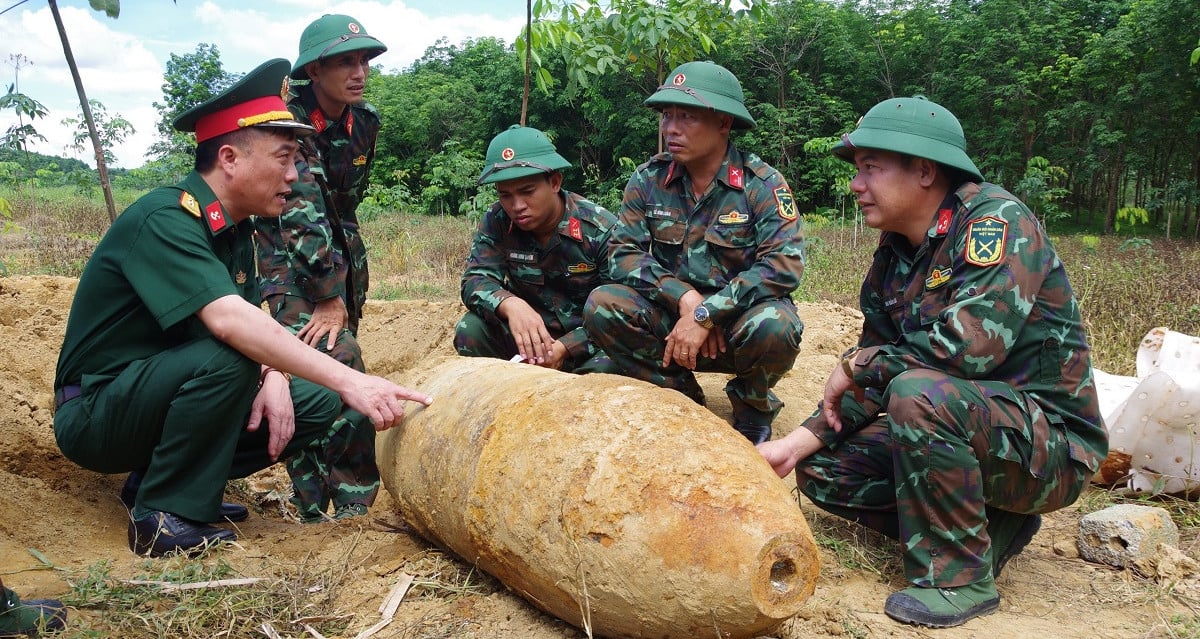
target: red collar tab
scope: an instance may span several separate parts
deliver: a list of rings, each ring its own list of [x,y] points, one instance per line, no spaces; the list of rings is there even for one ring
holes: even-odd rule
[[[318,108],[311,112],[310,116],[311,122],[317,133],[320,133],[327,128],[328,123],[322,111]]]
[[[580,220],[575,217],[571,217],[568,222],[568,235],[577,241],[583,241],[583,236],[582,229]]]
[[[195,133],[198,144],[207,140],[245,127],[272,121],[287,120],[294,120],[294,116],[288,111],[280,95],[270,95],[257,98],[220,110],[205,115],[196,120]]]
[[[353,112],[348,105],[347,107],[346,128],[347,135],[351,135],[354,122]]]
[[[943,208],[938,210],[938,218],[935,232],[939,235],[943,235],[948,232],[950,227],[953,213],[952,209],[947,208]]]
[[[728,182],[731,187],[739,189],[744,189],[744,169],[730,165],[728,169]]]
[[[226,227],[227,221],[223,210],[219,201],[214,201],[205,207],[205,219],[212,233],[217,233]]]
[[[668,167],[668,171],[666,175],[664,183],[668,184],[674,179],[677,166],[678,166],[676,162],[672,161]]]

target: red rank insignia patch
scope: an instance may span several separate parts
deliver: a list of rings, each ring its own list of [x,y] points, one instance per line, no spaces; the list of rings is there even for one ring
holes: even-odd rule
[[[570,237],[578,241],[582,241],[583,237],[581,223],[578,218],[573,217],[568,220],[568,233]]]
[[[938,218],[935,231],[938,235],[942,235],[948,232],[952,219],[952,209],[940,209],[938,213]]]
[[[219,201],[214,201],[205,208],[205,218],[211,231],[215,233],[223,229],[227,225],[225,215]]]
[[[978,266],[990,266],[1000,263],[1005,254],[1005,246],[1007,234],[1007,222],[994,217],[988,216],[971,222],[968,227],[964,258],[968,263]]]
[[[744,174],[742,169],[732,166],[730,166],[728,170],[728,181],[731,187],[740,189],[744,188]]]
[[[314,127],[317,133],[322,132],[328,125],[328,123],[322,112],[318,108],[310,113],[310,118],[312,126]]]

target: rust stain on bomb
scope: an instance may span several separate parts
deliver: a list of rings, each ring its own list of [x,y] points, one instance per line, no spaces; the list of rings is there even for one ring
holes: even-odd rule
[[[409,383],[436,397],[432,407],[411,411],[402,426],[379,436],[377,449],[382,479],[407,521],[421,534],[484,569],[543,610],[580,627],[586,612],[596,636],[677,638],[712,635],[715,627],[731,639],[756,636],[796,613],[812,593],[820,564],[810,530],[787,488],[746,440],[721,420],[677,393],[623,377],[604,375],[577,376],[497,360],[460,358],[448,361]]]

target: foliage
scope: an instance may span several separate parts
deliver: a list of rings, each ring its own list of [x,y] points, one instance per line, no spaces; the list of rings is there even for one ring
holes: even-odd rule
[[[45,137],[36,131],[32,123],[24,124],[22,118],[28,117],[32,120],[43,118],[48,114],[46,107],[36,100],[20,93],[15,92],[15,85],[10,85],[5,95],[0,96],[0,111],[13,110],[18,116],[18,124],[12,125],[0,139],[0,149],[14,149],[25,150],[30,141],[46,141]]]
[[[651,76],[661,85],[665,73],[677,64],[709,55],[717,47],[713,37],[730,29],[736,16],[742,13],[756,15],[762,11],[762,4],[753,2],[749,11],[733,12],[730,0],[588,0],[582,2],[538,0],[533,5],[534,23],[530,33],[518,38],[517,53],[523,56],[527,39],[532,45],[536,85],[546,94],[554,80],[542,62],[544,53],[557,53],[565,60],[568,91],[573,92],[590,85],[595,77],[623,69],[634,77]]]
[[[239,78],[223,69],[218,48],[213,44],[199,43],[193,53],[180,55],[172,53],[167,63],[162,86],[163,102],[154,102],[153,106],[159,112],[159,119],[155,126],[161,139],[151,147],[147,155],[156,159],[163,159],[172,154],[190,154],[194,143],[191,135],[178,133],[171,125],[174,119],[189,109],[206,101],[230,86]]]
[[[119,114],[109,115],[103,103],[95,99],[90,99],[89,102],[93,120],[103,151],[105,164],[111,166],[116,159],[111,149],[122,142],[130,135],[136,132],[132,124]],[[66,148],[80,154],[86,152],[91,140],[85,119],[82,113],[76,118],[65,118],[61,121],[62,125],[74,129],[73,142]]]
[[[1025,173],[1016,186],[1016,191],[1035,216],[1040,216],[1044,224],[1049,220],[1057,220],[1067,216],[1056,203],[1070,192],[1061,185],[1067,178],[1067,172],[1061,167],[1051,165],[1048,160],[1040,156],[1034,156],[1027,161]]]
[[[1140,224],[1147,224],[1149,221],[1149,213],[1146,209],[1138,207],[1123,207],[1117,211],[1116,217],[1115,230],[1120,231],[1123,225],[1133,228]]]

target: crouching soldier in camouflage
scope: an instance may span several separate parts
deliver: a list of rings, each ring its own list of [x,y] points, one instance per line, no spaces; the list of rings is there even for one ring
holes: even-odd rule
[[[1107,452],[1106,433],[1101,424],[1087,341],[1076,301],[1062,265],[1047,235],[1026,206],[1000,187],[986,182],[965,152],[965,141],[959,121],[943,107],[921,98],[899,98],[876,104],[832,151],[859,170],[851,185],[868,225],[884,231],[859,295],[865,323],[858,343],[831,372],[818,410],[786,438],[760,445],[760,451],[782,477],[795,466],[798,488],[818,506],[899,540],[909,587],[888,597],[884,612],[898,621],[935,627],[955,626],[999,608],[996,574],[1029,542],[1040,526],[1040,515],[1074,503]]]
[[[800,283],[803,267],[803,236],[792,194],[783,176],[756,156],[740,151],[729,142],[731,129],[749,129],[756,124],[744,105],[741,84],[728,70],[710,62],[689,62],[678,67],[644,104],[661,111],[660,129],[668,149],[638,168],[626,186],[621,213],[610,242],[613,284],[596,289],[587,302],[584,321],[589,333],[626,374],[680,391],[702,404],[705,399],[692,371],[733,372],[725,390],[732,404],[733,427],[756,444],[770,438],[772,422],[783,405],[770,389],[792,366],[799,351],[803,327],[790,296]]]
[[[298,177],[282,217],[256,219],[261,293],[275,319],[308,343],[355,370],[366,371],[356,336],[368,288],[367,252],[361,237],[356,212],[367,187],[381,121],[373,107],[362,99],[371,59],[388,50],[351,16],[327,14],[311,23],[301,34],[298,57],[293,67],[287,105],[298,121],[311,125],[317,132],[302,141],[297,162]],[[375,462],[374,431],[362,415],[349,410],[338,419],[329,433],[287,463],[294,490],[293,501],[303,522],[327,521],[326,511],[332,501],[335,520],[365,514],[379,491],[379,473]]]
[[[480,184],[495,183],[500,198],[481,219],[462,279],[461,298],[468,311],[456,327],[454,345],[461,355],[510,359],[518,354],[525,362],[575,373],[617,372],[608,357],[590,341],[582,325],[582,309],[589,293],[608,278],[608,238],[616,218],[612,213],[579,195],[562,190],[562,169],[570,166],[541,130],[514,125],[494,138],[489,145]]]

